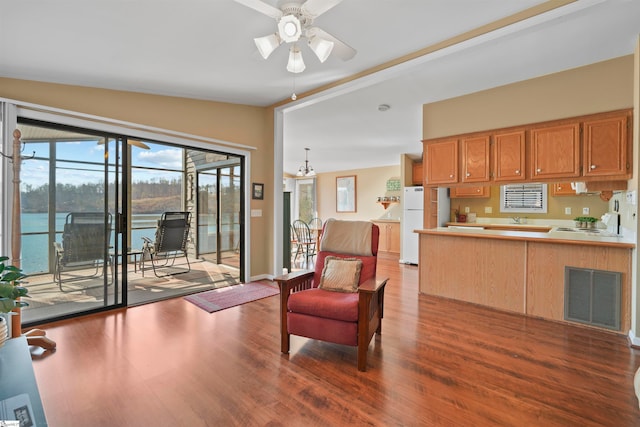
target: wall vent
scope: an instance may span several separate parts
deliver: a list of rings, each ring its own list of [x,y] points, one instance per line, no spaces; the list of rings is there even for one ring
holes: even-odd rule
[[[620,323],[621,273],[608,271],[570,267],[565,267],[565,291],[564,318],[567,320],[620,331]]]

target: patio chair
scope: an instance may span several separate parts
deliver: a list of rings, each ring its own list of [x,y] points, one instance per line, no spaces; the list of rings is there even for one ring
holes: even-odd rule
[[[359,371],[366,371],[369,343],[375,334],[381,334],[384,300],[384,290],[388,279],[376,277],[376,268],[379,234],[379,226],[367,221],[340,221],[331,219],[326,222],[314,271],[303,271],[295,272],[275,278],[279,285],[281,298],[280,310],[281,334],[281,352],[288,355],[290,347],[290,334],[328,342],[357,347],[357,365]]]
[[[145,266],[145,262],[149,261],[156,277],[163,277],[178,274],[186,273],[190,271],[190,265],[187,252],[187,245],[189,234],[191,212],[164,212],[158,222],[155,234],[155,242],[146,237],[142,237],[144,242],[142,247],[141,268],[142,274],[144,277]],[[178,256],[184,256],[187,264],[187,269],[178,271],[170,271],[164,274],[158,274],[158,269],[173,267],[175,261]]]
[[[62,243],[54,242],[55,257],[53,278],[59,285],[60,290],[64,292],[62,285],[62,274],[72,271],[77,273],[64,281],[75,280],[101,276],[102,274],[107,275],[109,259],[108,248],[112,225],[112,214],[102,212],[73,212],[67,214],[62,237]],[[87,270],[92,271],[88,274],[84,274]]]

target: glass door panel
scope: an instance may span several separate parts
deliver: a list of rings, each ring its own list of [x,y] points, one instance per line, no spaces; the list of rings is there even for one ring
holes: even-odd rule
[[[23,160],[21,171],[21,221],[22,269],[28,277],[30,298],[28,306],[22,310],[22,323],[34,323],[122,304],[121,282],[115,279],[117,266],[111,262],[118,257],[115,230],[115,215],[119,206],[116,197],[119,178],[119,142],[112,138],[106,145],[107,136],[82,130],[19,122],[26,153],[35,153],[33,159]]]

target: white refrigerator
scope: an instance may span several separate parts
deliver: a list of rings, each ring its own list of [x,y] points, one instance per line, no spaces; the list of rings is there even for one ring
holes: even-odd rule
[[[403,212],[401,228],[402,230],[401,236],[402,242],[400,262],[407,264],[418,264],[419,256],[419,243],[418,234],[413,231],[424,228],[424,220],[423,216],[425,192],[430,190],[422,187],[405,187],[402,201],[403,205]],[[438,225],[443,226],[445,222],[449,220],[450,203],[447,188],[438,188]]]

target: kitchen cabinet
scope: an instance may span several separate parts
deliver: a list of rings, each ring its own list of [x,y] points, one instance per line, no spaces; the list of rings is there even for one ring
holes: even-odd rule
[[[567,182],[563,182],[565,183],[554,183],[552,189],[552,195],[555,196],[574,196],[576,195],[576,191],[571,187],[571,183]]]
[[[490,178],[490,165],[489,161],[490,145],[490,135],[479,136],[461,139],[462,171],[461,182],[465,183],[482,182],[488,182]]]
[[[522,131],[495,133],[494,137],[493,148],[493,181],[515,182],[524,180],[526,176],[525,171],[526,166],[525,159],[525,152],[526,148],[525,143],[525,131],[521,130]]]
[[[373,221],[379,228],[380,233],[379,236],[379,244],[378,248],[379,252],[396,254],[399,255],[400,251],[400,223],[397,221]]]
[[[531,178],[559,178],[576,177],[580,176],[580,123],[576,121],[571,123],[537,128],[531,129]]]
[[[457,185],[473,183],[477,185],[494,183],[541,182],[560,182],[581,181],[588,182],[627,181],[632,175],[633,162],[631,153],[632,129],[632,110],[627,109],[545,122],[522,125],[506,128],[445,137],[424,141],[425,186],[453,187]]]
[[[423,163],[426,168],[425,180],[429,185],[440,184],[446,184],[457,183],[458,179],[458,139],[451,139],[441,141],[424,143],[424,158]]]
[[[583,122],[583,148],[584,152],[583,165],[583,175],[587,177],[618,176],[622,178],[630,178],[630,166],[628,156],[627,131],[629,122],[626,115],[612,117]]]
[[[423,185],[423,175],[424,171],[423,166],[423,162],[413,162],[412,169],[412,184],[415,185]]]
[[[450,198],[490,198],[490,186],[474,186],[472,187],[452,187],[450,190]]]

